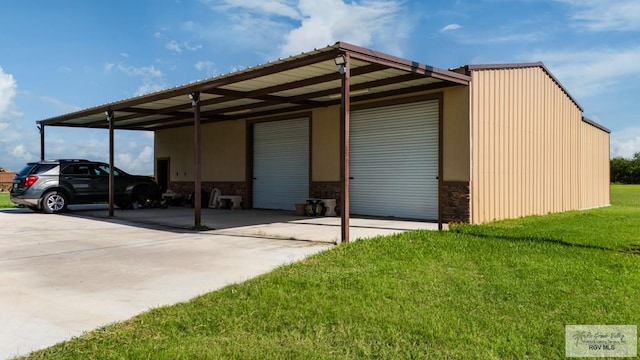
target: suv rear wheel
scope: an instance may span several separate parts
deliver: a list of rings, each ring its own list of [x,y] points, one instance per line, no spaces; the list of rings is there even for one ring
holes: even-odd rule
[[[153,200],[154,196],[152,189],[146,185],[139,185],[133,189],[131,195],[131,199],[133,203],[137,203],[142,206],[146,205],[148,201]]]
[[[51,191],[46,193],[43,197],[42,204],[42,209],[44,213],[50,214],[55,213],[59,213],[65,211],[67,206],[67,197],[62,193],[58,191]]]

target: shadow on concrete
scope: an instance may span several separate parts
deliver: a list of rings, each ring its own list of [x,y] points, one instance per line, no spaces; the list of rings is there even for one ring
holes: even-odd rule
[[[277,239],[299,240],[334,243],[339,243],[341,236],[341,217],[316,217],[296,216],[293,211],[264,210],[228,210],[203,208],[201,212],[201,223],[208,228],[199,232],[203,234],[235,236],[246,236]],[[71,216],[110,222],[132,226],[181,233],[193,233],[194,215],[193,209],[188,207],[148,208],[132,210],[115,209],[113,218],[108,216],[108,206],[104,204],[70,206],[68,211],[57,216]],[[350,217],[350,239],[367,238],[383,235],[388,235],[406,231],[422,229],[437,230],[437,223],[396,219],[386,219],[367,217]],[[9,212],[32,212],[27,209],[14,209]]]

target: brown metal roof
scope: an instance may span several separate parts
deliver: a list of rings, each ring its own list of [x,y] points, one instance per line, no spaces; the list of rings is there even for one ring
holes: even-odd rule
[[[470,76],[425,65],[342,42],[331,46],[235,72],[140,96],[101,105],[75,112],[39,121],[42,125],[93,128],[108,128],[105,111],[114,111],[114,125],[116,129],[154,130],[190,125],[193,121],[193,109],[188,94],[199,91],[202,123],[258,117],[340,104],[341,75],[333,60],[340,54],[349,54],[351,59],[351,101],[356,102],[376,99],[393,95],[435,89],[457,85],[469,85]]]

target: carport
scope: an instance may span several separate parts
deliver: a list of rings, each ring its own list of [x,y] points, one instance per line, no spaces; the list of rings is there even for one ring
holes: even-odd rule
[[[152,131],[193,126],[194,152],[194,226],[201,226],[201,125],[208,123],[268,117],[276,115],[301,113],[311,109],[340,105],[340,185],[341,241],[349,242],[350,116],[352,103],[362,103],[460,85],[468,85],[470,78],[466,75],[433,67],[388,55],[342,42],[330,46],[261,65],[145,95],[97,106],[76,112],[38,121],[41,137],[41,159],[45,157],[45,127],[53,126],[109,129],[109,164],[113,167],[114,149],[114,130],[119,129]],[[114,215],[113,192],[113,175],[111,175],[110,186],[109,217]],[[442,170],[440,166],[438,179],[442,180]],[[439,214],[438,222],[441,229],[442,219]]]

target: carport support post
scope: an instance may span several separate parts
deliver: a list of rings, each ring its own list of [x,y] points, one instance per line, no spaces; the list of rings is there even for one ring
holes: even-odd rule
[[[108,216],[113,218],[114,214],[114,155],[114,114],[112,110],[106,111],[107,120],[109,128],[109,183]]]
[[[344,55],[344,63],[339,71],[342,73],[341,86],[341,162],[340,166],[341,184],[341,242],[350,243],[349,222],[349,215],[350,211],[349,204],[349,189],[350,183],[349,179],[350,175],[349,169],[350,153],[350,61],[350,56],[348,53]]]
[[[45,128],[44,124],[41,123],[37,126],[40,134],[40,145],[41,149],[40,154],[40,159],[42,162],[45,158]]]
[[[189,96],[192,102],[194,117],[194,192],[194,226],[197,227],[201,226],[201,133],[200,110],[200,106],[199,102],[200,92],[192,92]]]

